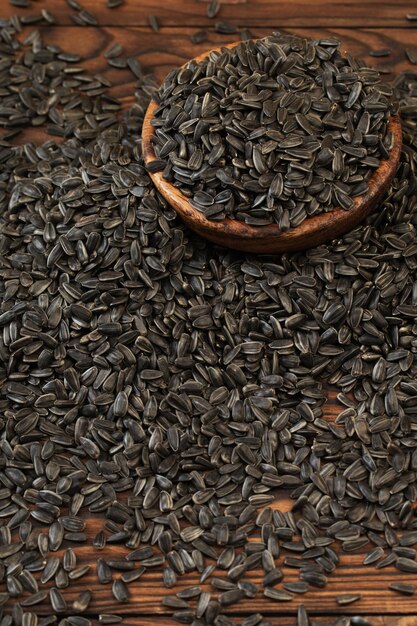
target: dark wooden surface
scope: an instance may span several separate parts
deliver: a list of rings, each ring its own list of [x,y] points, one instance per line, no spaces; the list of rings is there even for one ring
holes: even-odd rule
[[[382,616],[373,616],[371,619],[372,626],[415,626],[415,621],[413,616],[401,616],[395,615]],[[123,626],[173,626],[173,621],[163,616],[159,616],[156,620],[154,616],[140,616],[140,623],[135,617],[127,616],[123,621]],[[272,616],[268,615],[268,620],[271,626],[295,626],[294,616],[288,615]],[[311,619],[311,626],[333,626],[335,620],[335,616],[328,616],[322,615],[319,617],[313,616]]]
[[[376,26],[387,28],[398,27],[413,28],[413,24],[405,19],[406,14],[416,10],[416,4],[409,0],[281,0],[222,0],[222,8],[215,20],[232,21],[240,26],[266,26],[273,28],[300,26],[341,27],[341,26],[372,27]],[[147,25],[147,15],[156,15],[163,25],[175,28],[182,26],[202,26],[210,24],[205,14],[208,0],[126,0],[119,8],[110,10],[106,6],[106,0],[82,0],[81,5],[96,15],[102,25],[141,26]],[[33,8],[46,7],[54,12],[61,25],[74,25],[65,0],[33,0]],[[1,0],[2,16],[10,15],[18,11],[8,5],[7,0]]]
[[[30,9],[18,9],[10,6],[7,0],[0,0],[0,17],[6,17],[15,13],[23,15],[47,8],[57,17],[57,26],[36,25],[48,41],[72,52],[75,48],[87,59],[84,64],[90,71],[104,74],[113,82],[113,93],[126,104],[133,102],[136,79],[126,70],[118,70],[108,66],[102,53],[115,41],[122,42],[127,56],[137,56],[145,71],[154,73],[159,81],[172,68],[217,45],[234,41],[237,35],[220,35],[213,32],[214,21],[206,19],[206,0],[126,0],[119,9],[107,10],[105,0],[80,0],[84,8],[89,10],[98,18],[99,28],[75,26],[70,17],[71,12],[64,0],[34,0]],[[405,13],[417,12],[417,4],[411,1],[369,0],[224,0],[217,20],[229,21],[243,28],[249,28],[257,36],[265,35],[273,29],[289,30],[302,35],[317,37],[335,36],[341,39],[344,48],[365,58],[376,66],[392,72],[417,68],[410,65],[404,55],[404,47],[417,49],[417,23],[405,20]],[[411,575],[404,575],[391,568],[376,570],[372,567],[362,567],[363,553],[343,555],[340,567],[330,577],[325,591],[316,589],[290,603],[277,604],[265,599],[260,591],[255,599],[230,607],[230,615],[261,611],[270,618],[272,626],[294,626],[297,603],[301,599],[313,616],[313,624],[330,625],[334,616],[344,613],[367,615],[372,626],[417,626],[417,596],[406,598],[386,589],[390,581],[410,581]],[[151,570],[129,586],[131,601],[127,604],[117,604],[112,598],[109,585],[99,585],[96,576],[97,553],[91,545],[91,539],[103,522],[97,517],[93,517],[86,522],[90,545],[76,550],[79,564],[90,564],[90,571],[64,592],[70,610],[71,603],[82,590],[91,589],[94,598],[87,612],[95,625],[98,612],[111,612],[126,616],[124,623],[128,626],[167,626],[173,624],[170,610],[161,606],[160,600],[164,595],[198,582],[196,574],[182,577],[177,588],[168,593],[162,586],[160,569]],[[359,592],[363,595],[359,602],[342,608],[337,605],[335,596],[348,592]],[[330,389],[325,412],[326,418],[333,419],[339,411],[335,392]],[[121,546],[110,546],[101,551],[102,558],[120,558],[128,551]],[[207,42],[197,45],[191,43],[190,35],[203,28],[209,30]],[[377,48],[391,48],[390,57],[372,59],[366,53]],[[158,35],[149,28],[147,18],[149,14],[156,15],[162,27]],[[288,510],[290,503],[284,494],[277,494],[276,507]],[[48,615],[52,610],[46,602],[32,609],[40,615]],[[47,139],[40,130],[35,130],[29,137],[37,142]],[[295,571],[286,569],[287,580],[295,580]],[[254,582],[260,581],[260,571],[252,574]],[[211,590],[208,582],[204,587]]]

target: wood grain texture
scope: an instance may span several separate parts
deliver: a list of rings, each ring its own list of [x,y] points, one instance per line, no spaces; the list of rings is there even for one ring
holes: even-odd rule
[[[250,580],[259,586],[259,591],[255,598],[242,600],[238,605],[229,607],[226,611],[233,614],[240,615],[259,611],[266,615],[274,614],[279,615],[292,614],[296,612],[298,604],[303,603],[311,614],[322,614],[417,615],[417,597],[405,597],[387,589],[390,582],[412,582],[412,575],[400,573],[391,566],[377,571],[373,566],[361,566],[365,551],[361,550],[354,554],[341,554],[341,562],[336,571],[329,576],[329,582],[324,590],[312,587],[304,596],[295,596],[291,603],[276,603],[264,597],[262,591],[263,572],[256,570],[250,571]],[[162,571],[160,567],[150,569],[138,580],[129,584],[130,600],[127,604],[118,604],[114,599],[111,592],[111,584],[102,585],[98,583],[96,575],[96,558],[116,560],[123,559],[128,552],[123,546],[109,545],[99,553],[90,544],[95,534],[102,526],[102,521],[92,516],[88,521],[86,530],[90,545],[76,547],[77,565],[90,565],[90,570],[85,576],[62,591],[67,602],[69,613],[71,604],[81,592],[87,589],[92,590],[93,598],[88,609],[89,614],[112,613],[123,615],[151,614],[170,615],[174,611],[161,605],[162,598],[190,586],[198,584],[198,576],[195,572],[179,577],[178,582],[173,590],[166,590],[162,584]],[[336,596],[347,593],[362,593],[361,599],[353,604],[341,608],[336,601]],[[274,507],[286,510],[290,507],[290,501],[282,492],[277,494]],[[298,581],[297,570],[283,566],[285,582]],[[32,608],[39,615],[48,615],[52,608],[47,601]],[[201,586],[205,590],[217,594],[208,581]],[[225,577],[225,571],[217,570],[215,576]],[[282,565],[281,555],[276,561],[278,566]],[[63,549],[53,554],[62,557]],[[114,578],[120,577],[120,572],[114,572]],[[53,584],[49,583],[41,588],[50,588]],[[191,601],[191,606],[195,606],[195,601]],[[72,545],[67,541],[65,547]]]
[[[103,54],[115,42],[122,43],[125,56],[136,56],[142,66],[144,71],[155,75],[159,83],[171,69],[182,65],[191,58],[208,51],[212,48],[235,41],[236,35],[221,35],[211,32],[206,42],[194,45],[189,39],[196,29],[179,27],[175,29],[162,28],[158,34],[149,29],[139,27],[63,28],[36,26],[48,42],[59,46],[64,50],[72,50],[77,40],[77,50],[84,59],[83,66],[93,73],[101,73],[113,83],[112,93],[126,105],[133,102],[137,81],[130,71],[118,69],[109,66]],[[340,39],[343,48],[354,54],[362,57],[373,66],[393,73],[415,69],[406,59],[403,48],[417,46],[417,29],[392,29],[388,31],[379,28],[350,30],[345,28],[308,29],[304,28],[293,28],[290,32],[307,37],[336,37]],[[374,58],[366,55],[371,49],[391,48],[392,52],[389,57]],[[271,33],[270,27],[254,29],[254,35],[261,37]]]
[[[417,626],[417,615],[409,615],[405,616],[397,615],[381,615],[372,617],[372,626]],[[174,622],[168,617],[158,616],[156,623],[155,617],[145,616],[141,615],[139,619],[134,616],[127,616],[123,621],[123,626],[156,626],[173,626]],[[273,626],[295,626],[295,620],[293,615],[284,615],[277,617],[268,615],[268,622]],[[310,626],[333,626],[334,622],[334,617],[324,616],[312,616],[310,622]],[[93,626],[99,626],[99,621],[93,621]]]
[[[162,28],[159,33],[155,33],[148,28],[126,26],[91,28],[78,27],[66,28],[37,25],[35,26],[49,43],[59,46],[64,50],[72,51],[76,40],[78,53],[84,58],[82,64],[89,72],[102,74],[112,82],[111,94],[120,99],[123,105],[127,106],[135,101],[134,93],[137,86],[137,80],[129,70],[114,68],[108,65],[103,53],[115,42],[122,42],[125,56],[135,56],[141,64],[145,73],[153,74],[159,83],[170,70],[183,64],[191,58],[207,51],[214,47],[235,41],[236,35],[225,36],[210,32],[207,41],[200,44],[193,44],[189,38],[197,29],[188,27]],[[339,37],[344,49],[364,58],[369,64],[390,73],[384,77],[390,79],[394,73],[415,69],[405,57],[404,49],[417,47],[417,29],[395,28],[388,30],[377,28],[370,29],[324,28],[292,28],[290,32],[307,37]],[[46,140],[45,130],[40,126],[24,131],[17,137],[16,142],[20,143],[29,140],[41,143]],[[375,58],[368,55],[369,51],[388,47],[392,51],[390,56]],[[271,33],[271,29],[267,27],[253,29],[254,35],[261,37]],[[5,0],[0,0],[0,14],[2,16]],[[47,2],[38,1],[35,6],[46,6]],[[59,142],[59,138],[53,138]]]
[[[213,27],[216,20],[229,21],[242,27],[266,25],[270,28],[278,28],[299,26],[320,27],[331,26],[368,27],[404,27],[413,28],[413,24],[405,19],[406,13],[415,11],[415,3],[411,0],[400,0],[396,2],[389,0],[305,0],[221,0],[221,9],[215,20],[209,20],[206,14],[207,0],[169,0],[165,2],[158,0],[125,0],[121,6],[115,9],[108,9],[105,0],[79,0],[82,6],[95,15],[101,25],[117,25],[144,26],[148,25],[148,15],[155,15],[163,26],[177,27],[184,26]],[[66,25],[75,25],[71,18],[71,11],[64,0],[33,0],[31,9],[19,9],[8,4],[7,0],[1,0],[2,18],[16,13],[22,15],[47,7],[56,17],[59,24]]]

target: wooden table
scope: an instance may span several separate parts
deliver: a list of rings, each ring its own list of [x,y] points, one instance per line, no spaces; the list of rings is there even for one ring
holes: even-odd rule
[[[236,40],[237,35],[221,35],[214,32],[214,22],[206,17],[207,0],[125,0],[123,5],[113,10],[107,9],[105,0],[80,0],[82,6],[95,15],[100,27],[83,27],[75,25],[70,17],[71,12],[64,0],[36,0],[30,9],[18,9],[9,5],[7,0],[0,0],[0,16],[6,17],[16,13],[22,15],[45,8],[56,16],[57,26],[36,25],[50,44],[54,43],[69,51],[78,51],[86,58],[85,66],[108,77],[114,85],[112,92],[126,105],[134,101],[135,80],[130,72],[109,67],[102,53],[116,41],[121,42],[127,56],[136,56],[145,70],[155,74],[159,81],[172,68],[216,45]],[[405,15],[417,11],[417,4],[409,0],[263,0],[222,0],[222,7],[216,21],[228,21],[261,37],[274,30],[289,30],[302,35],[314,37],[338,37],[349,52],[361,55],[378,67],[394,72],[413,68],[406,59],[403,48],[410,47],[417,51],[417,22],[407,21]],[[325,590],[316,589],[290,603],[277,604],[266,599],[260,590],[255,599],[244,601],[230,608],[230,615],[241,616],[259,611],[269,618],[273,626],[294,626],[298,601],[305,604],[315,624],[332,624],[336,615],[351,613],[367,616],[372,626],[417,626],[417,595],[410,598],[400,596],[387,589],[389,581],[410,582],[412,575],[403,575],[393,568],[377,569],[361,566],[363,553],[342,555],[340,567],[332,574]],[[92,589],[93,599],[86,614],[95,622],[99,613],[115,613],[125,616],[124,623],[129,626],[167,626],[174,623],[170,617],[172,611],[160,605],[162,597],[198,582],[196,573],[181,578],[177,588],[168,592],[162,587],[160,569],[150,570],[139,580],[129,585],[132,600],[127,604],[116,604],[108,585],[99,585],[96,576],[97,551],[91,546],[91,540],[104,521],[96,518],[86,520],[90,546],[76,548],[79,565],[90,564],[89,573],[63,592],[69,606],[81,591]],[[335,597],[345,592],[359,592],[363,595],[359,602],[342,608],[337,605]],[[103,558],[122,559],[128,550],[118,545],[109,545],[100,554]],[[330,390],[325,415],[331,420],[340,411],[334,390]],[[200,29],[208,29],[208,40],[198,45],[191,43],[190,36]],[[390,57],[373,58],[367,55],[371,49],[391,48]],[[287,510],[292,506],[284,494],[277,494],[275,506]],[[159,33],[153,32],[148,23],[148,15],[156,15],[161,27]],[[41,616],[52,612],[48,602],[32,608]],[[286,569],[286,581],[296,580],[296,571]],[[38,130],[30,138],[44,140],[45,136]],[[253,582],[261,582],[261,572],[254,571]]]

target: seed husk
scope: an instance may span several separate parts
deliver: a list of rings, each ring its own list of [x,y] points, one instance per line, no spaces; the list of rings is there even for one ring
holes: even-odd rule
[[[406,572],[413,573],[417,572],[417,562],[411,559],[404,557],[400,557],[395,561],[395,566],[401,571]]]
[[[414,595],[416,591],[416,586],[411,584],[401,583],[390,583],[388,588],[399,593],[403,595]]]
[[[221,34],[233,34],[237,32],[237,27],[234,25],[228,22],[216,22],[215,27],[215,31]]]
[[[298,608],[297,615],[297,626],[309,626],[310,622],[307,611],[304,605],[300,604]]]
[[[72,604],[72,608],[74,611],[82,613],[83,612],[87,609],[90,603],[92,595],[90,591],[84,591],[74,600]]]
[[[337,595],[336,600],[339,605],[345,605],[350,604],[357,601],[361,599],[361,594],[342,594],[338,596]]]
[[[268,587],[264,589],[264,595],[268,598],[274,601],[281,602],[287,602],[292,600],[294,596],[290,593],[269,587]]]
[[[113,580],[112,591],[113,595],[117,602],[124,603],[128,601],[129,596],[128,589],[125,583],[121,579]]]
[[[207,6],[207,17],[211,19],[217,16],[218,13],[220,9],[220,4],[219,0],[210,0],[210,1]]]
[[[44,601],[47,597],[47,592],[43,591],[39,591],[29,596],[25,598],[20,602],[21,606],[25,607],[28,606],[33,606]]]
[[[191,35],[191,39],[192,43],[197,44],[202,43],[208,39],[208,35],[207,31],[203,30],[198,30],[200,31],[197,31]]]
[[[411,48],[406,48],[405,51],[406,56],[409,62],[414,65],[417,65],[417,51],[410,49]]]
[[[67,604],[62,593],[56,588],[50,588],[49,595],[51,604],[53,611],[57,613],[64,613],[67,607]]]
[[[152,15],[149,15],[148,17],[148,21],[150,26],[154,32],[158,32],[160,27],[159,22],[156,16]]]
[[[391,54],[391,50],[388,48],[383,48],[379,49],[370,50],[368,55],[375,57],[385,57],[390,55]]]
[[[283,588],[287,591],[291,593],[303,594],[307,592],[309,588],[309,587],[308,583],[300,581],[301,582],[295,581],[297,582],[292,582],[284,583]]]

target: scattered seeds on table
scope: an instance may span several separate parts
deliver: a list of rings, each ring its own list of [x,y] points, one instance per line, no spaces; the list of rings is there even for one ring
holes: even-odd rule
[[[68,600],[75,581],[93,573],[121,603],[129,600],[128,584],[153,570],[174,595],[170,602],[181,622],[203,621],[231,626],[223,609],[261,594],[250,573],[262,567],[262,591],[271,601],[288,602],[311,586],[323,587],[338,565],[340,541],[344,550],[366,550],[365,564],[380,568],[393,564],[412,575],[416,569],[414,445],[412,436],[416,402],[417,224],[416,74],[409,72],[396,76],[392,85],[402,117],[404,146],[396,175],[375,213],[355,230],[321,247],[283,257],[252,257],[217,248],[188,232],[150,182],[149,171],[162,171],[163,159],[145,168],[141,153],[140,130],[155,84],[132,59],[128,66],[138,80],[134,104],[126,110],[109,94],[107,78],[85,72],[77,51],[65,52],[43,41],[40,31],[19,34],[22,25],[48,20],[43,14],[2,21],[1,93],[0,338],[0,577],[6,579],[0,605],[20,617],[18,606],[34,608],[23,612],[23,626],[36,626],[36,608],[49,597],[52,613],[65,614],[69,626],[91,626],[82,613],[93,599],[88,589]],[[357,147],[381,146],[380,125],[390,90],[370,98],[345,131],[331,123],[319,173],[340,171],[342,156],[329,145],[345,133],[350,137],[344,163],[357,169]],[[206,97],[201,126],[197,94],[188,94],[171,119],[216,154],[221,137],[212,120],[217,104]],[[228,121],[232,143],[237,147],[245,132],[255,133],[260,101],[254,67],[241,92],[253,107],[245,122],[240,103]],[[169,164],[181,176],[202,161],[198,151],[185,155],[186,144],[169,151]],[[98,568],[82,564],[80,546],[86,546],[89,535],[85,519],[93,513],[103,521],[92,542]],[[324,379],[337,388],[341,409],[332,425],[323,418]],[[323,59],[329,72],[337,42],[326,38],[317,45],[311,66]],[[298,87],[297,51],[283,58],[277,49],[277,68],[283,65],[289,82]],[[289,161],[299,158],[294,184],[308,173],[298,151],[299,130],[284,149]],[[214,195],[198,190],[201,206],[226,205],[232,191],[220,188]],[[349,68],[324,81],[333,96],[346,94]],[[304,101],[274,112],[285,126],[306,113]],[[272,506],[277,485],[286,490],[295,507],[285,513]],[[259,170],[277,147],[271,144],[249,156]],[[24,132],[34,126],[50,134],[44,141],[24,141]],[[183,573],[205,582],[174,593]],[[390,583],[390,589],[407,596],[415,592],[413,583]],[[103,557],[105,545],[125,546],[125,555]],[[120,623],[119,615],[99,614],[101,624]],[[245,617],[244,626],[262,625],[262,614]],[[367,626],[368,619],[353,615],[350,626]],[[275,194],[285,187],[285,176],[272,181]],[[309,624],[305,609],[298,609],[299,626]],[[52,625],[52,616],[39,620],[39,626]],[[353,62],[355,71],[377,78]],[[285,583],[289,567],[297,579]],[[212,92],[219,98],[221,79]],[[272,133],[272,144],[285,140]],[[214,175],[209,164],[206,183]],[[84,10],[71,0],[72,10]],[[238,173],[243,165],[234,157]]]

